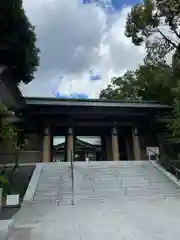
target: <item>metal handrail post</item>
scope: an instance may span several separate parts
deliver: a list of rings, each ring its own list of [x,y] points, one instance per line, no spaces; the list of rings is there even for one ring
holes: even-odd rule
[[[158,154],[154,151],[150,149],[148,150],[153,153],[156,157],[156,163],[159,159],[159,154]],[[151,162],[151,158],[149,154],[149,159]]]
[[[74,190],[74,171],[73,156],[73,151],[70,151],[70,158],[71,162],[70,160],[71,164],[71,176],[72,188],[71,186],[72,190],[72,206],[75,205]]]

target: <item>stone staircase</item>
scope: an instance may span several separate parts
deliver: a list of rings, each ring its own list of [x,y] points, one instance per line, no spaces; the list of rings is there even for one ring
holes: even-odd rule
[[[14,217],[14,228],[9,240],[24,240],[28,239],[37,240],[41,239],[46,240],[52,239],[57,240],[62,239],[66,240],[99,239],[107,240],[112,239],[144,239],[148,240],[157,239],[162,239],[166,240],[173,239],[180,239],[179,223],[180,219],[180,189],[170,180],[159,171],[154,166],[151,162],[137,162],[133,161],[123,162],[78,162],[74,163],[74,193],[75,205],[72,207],[72,191],[70,163],[56,163],[38,164],[40,176],[39,181],[36,187],[34,197],[32,201],[24,202],[21,209]]]
[[[91,162],[87,163],[83,162],[74,162],[74,194],[72,194],[72,184],[70,163],[50,163],[44,164],[41,173],[38,184],[35,191],[33,202],[55,201],[59,205],[68,205],[72,204],[72,199],[75,199],[75,204],[81,203],[93,202],[97,203],[102,201],[118,201],[125,198],[152,198],[162,196],[163,198],[169,196],[180,196],[180,189],[172,182],[155,168],[150,162],[144,161],[132,161],[112,162],[107,161],[105,162]]]
[[[68,195],[71,194],[72,190],[71,173],[70,165],[67,163],[51,163],[47,164],[44,164],[41,173],[38,184],[36,188],[36,189],[33,201],[56,200],[63,200],[64,195]]]

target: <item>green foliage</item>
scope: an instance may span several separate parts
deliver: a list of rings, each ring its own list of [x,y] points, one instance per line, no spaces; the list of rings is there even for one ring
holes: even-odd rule
[[[180,142],[180,83],[178,83],[177,87],[172,89],[175,99],[174,97],[173,112],[173,118],[170,123],[169,122],[168,128],[170,132],[171,137],[170,138],[171,141],[179,144]]]
[[[17,151],[23,147],[26,142],[26,137],[19,129],[18,130],[14,124],[6,121],[6,118],[10,113],[5,105],[0,105],[0,142],[3,141],[7,141],[12,143],[15,150],[15,154],[14,165],[12,168],[8,169],[5,164],[5,166],[4,166],[0,173],[0,186],[3,186],[3,190],[4,194],[8,194],[12,192],[14,188],[13,184],[13,178],[16,173],[18,169],[18,153]]]
[[[156,65],[151,64],[141,65],[137,70],[133,71],[128,71],[121,77],[113,78],[110,85],[100,93],[100,98],[114,99],[127,100],[153,100],[158,101],[162,103],[168,104],[172,104],[174,98],[172,89],[177,85],[177,79],[174,78],[171,67],[164,63],[157,63]]]
[[[5,166],[2,170],[1,172],[2,172],[0,176],[0,181],[1,185],[3,188],[3,195],[6,196],[8,194],[17,193],[16,189],[17,187],[16,185],[15,187],[13,180],[15,175],[18,170],[16,167],[16,171],[14,171],[14,167],[10,167],[10,168]]]
[[[175,142],[176,143],[180,143],[180,105],[179,101],[175,101],[174,108],[174,117],[168,126],[171,133],[171,141]]]
[[[172,62],[173,71],[175,76],[179,77],[180,69],[180,49],[178,49],[180,48],[176,49],[173,55]]]
[[[8,180],[4,175],[0,175],[0,189],[1,187],[7,185],[5,186],[9,185],[9,181]]]
[[[1,28],[0,47],[0,64],[6,65],[13,68],[13,75],[17,85],[21,82],[28,83],[33,79],[33,73],[36,71],[39,64],[39,59],[38,55],[40,50],[36,46],[36,35],[34,31],[34,26],[32,26],[27,17],[23,8],[22,0],[0,0],[0,24]]]
[[[131,11],[128,15],[126,23],[125,34],[127,37],[131,38],[133,43],[138,46],[145,42],[147,53],[146,60],[156,62],[162,62],[167,57],[169,53],[174,53],[175,52],[173,64],[173,68],[177,69],[180,66],[177,66],[177,60],[180,60],[180,33],[179,29],[180,21],[180,14],[179,16],[180,8],[180,2],[176,0],[144,0],[144,1],[132,7]]]
[[[17,129],[15,125],[13,123],[6,121],[6,117],[10,114],[11,114],[8,110],[6,106],[2,105],[0,105],[0,118],[1,116],[0,123],[0,140],[6,140],[11,141],[15,149],[18,150],[24,146],[25,143],[26,145],[26,137],[21,130]]]
[[[180,71],[180,28],[179,30],[180,22],[180,1],[174,0],[144,0],[140,3],[135,5],[131,10],[127,18],[125,30],[125,35],[132,40],[133,43],[137,46],[145,43],[146,53],[144,70],[140,69],[140,74],[138,78],[138,83],[141,87],[142,91],[138,93],[143,99],[149,94],[153,100],[159,100],[163,103],[171,104],[174,108],[172,121],[168,124],[169,136],[168,135],[169,140],[178,144],[180,143],[180,87],[179,83]],[[172,63],[168,66],[166,63],[168,59],[170,60],[172,55]],[[142,76],[145,72],[146,80]],[[146,86],[143,85],[146,81]]]
[[[106,89],[102,90],[100,94],[100,98],[104,98],[118,100],[137,100],[139,99],[137,95],[136,88],[135,90],[136,78],[135,73],[131,71],[127,71],[122,77],[113,78],[111,82]]]

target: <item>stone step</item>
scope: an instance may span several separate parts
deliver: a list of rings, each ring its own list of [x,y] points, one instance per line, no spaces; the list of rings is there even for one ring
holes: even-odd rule
[[[74,197],[77,202],[96,201],[105,201],[109,199],[118,200],[122,198],[133,198],[142,196],[150,198],[157,195],[168,196],[175,196],[180,194],[180,189],[179,189],[156,169],[148,162],[132,162],[92,162],[88,163],[76,162],[74,164]],[[48,164],[49,163],[43,165],[43,169],[38,183],[34,197],[34,201],[51,201],[58,200],[68,205],[72,199],[72,184],[70,167],[70,163],[62,163]]]

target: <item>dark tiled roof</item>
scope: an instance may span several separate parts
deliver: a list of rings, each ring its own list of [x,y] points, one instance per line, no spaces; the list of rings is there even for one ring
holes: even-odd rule
[[[67,99],[53,98],[49,98],[27,97],[29,98],[25,98],[27,104],[33,105],[37,105],[62,106],[81,106],[86,107],[84,106],[103,107],[129,107],[148,108],[172,108],[169,106],[165,105],[158,103],[160,102],[152,101],[135,101],[115,100],[95,99]]]

